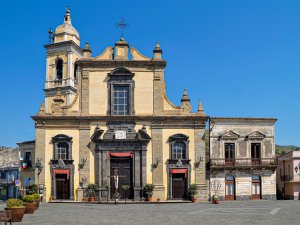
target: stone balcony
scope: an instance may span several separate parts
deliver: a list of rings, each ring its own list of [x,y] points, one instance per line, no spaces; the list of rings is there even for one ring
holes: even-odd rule
[[[218,158],[211,158],[210,161],[210,168],[214,169],[237,168],[264,168],[266,167],[275,169],[277,167],[276,158],[236,158],[232,159]]]
[[[66,87],[71,87],[75,89],[77,89],[77,81],[73,79],[69,78],[65,79],[57,80],[49,80],[45,82],[45,89],[61,88]]]

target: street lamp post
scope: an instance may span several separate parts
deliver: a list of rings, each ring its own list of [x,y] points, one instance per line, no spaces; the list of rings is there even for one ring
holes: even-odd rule
[[[296,165],[294,169],[297,175],[298,173],[299,176],[299,182],[300,180],[300,163],[299,161],[298,165]],[[300,192],[299,190],[298,196],[298,200],[300,200]]]
[[[38,170],[38,174],[37,172],[38,178],[38,186],[39,184],[39,176],[42,170],[43,170],[43,166],[41,161],[43,161],[39,158],[37,158],[36,162],[33,166],[33,168],[34,172],[37,168]]]

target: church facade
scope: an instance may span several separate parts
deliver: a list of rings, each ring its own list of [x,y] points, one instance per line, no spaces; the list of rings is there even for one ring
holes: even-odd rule
[[[45,46],[47,53],[46,63],[45,100],[41,105],[38,113],[32,117],[35,122],[35,158],[43,163],[43,171],[34,179],[45,186],[43,194],[46,201],[53,199],[65,199],[81,201],[83,196],[83,189],[89,184],[98,184],[101,188],[99,196],[113,198],[114,188],[111,177],[116,169],[120,172],[119,186],[130,185],[129,198],[136,200],[140,200],[142,196],[142,189],[145,184],[150,183],[154,185],[153,199],[168,200],[186,198],[187,188],[192,184],[196,184],[200,189],[198,198],[208,200],[208,180],[206,176],[205,133],[205,128],[208,118],[203,109],[201,100],[197,109],[193,112],[186,90],[184,90],[180,106],[175,105],[167,98],[164,76],[164,70],[167,63],[162,57],[162,51],[158,43],[154,48],[152,57],[146,57],[128,43],[123,37],[112,46],[107,47],[100,55],[92,56],[90,47],[87,42],[83,48],[80,47],[80,37],[78,31],[72,26],[70,11],[66,10],[63,25],[58,26],[54,33],[53,42]]]

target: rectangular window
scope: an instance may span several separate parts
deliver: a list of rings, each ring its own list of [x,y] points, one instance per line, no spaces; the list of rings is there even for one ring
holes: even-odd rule
[[[129,115],[129,86],[113,86],[113,97],[112,95],[113,101],[113,115]]]
[[[251,157],[252,165],[260,165],[261,163],[261,147],[260,143],[251,143]]]
[[[261,157],[261,144],[259,143],[251,143],[251,158],[254,159],[260,159]]]
[[[234,163],[235,155],[235,144],[233,143],[225,143],[225,163],[228,164],[232,164]]]
[[[26,162],[31,161],[31,152],[25,152],[25,156],[24,159]]]

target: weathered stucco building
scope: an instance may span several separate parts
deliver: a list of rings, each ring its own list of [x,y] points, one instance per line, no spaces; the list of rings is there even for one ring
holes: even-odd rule
[[[200,189],[200,198],[207,199],[207,184],[205,166],[205,125],[208,118],[204,112],[201,101],[196,112],[192,112],[190,100],[185,90],[180,105],[176,106],[167,98],[164,77],[164,70],[167,63],[162,57],[162,50],[157,42],[152,57],[146,57],[122,38],[112,46],[107,47],[102,53],[93,57],[88,43],[81,49],[79,33],[71,24],[70,10],[67,10],[64,19],[64,23],[55,30],[53,43],[46,45],[47,55],[46,65],[45,100],[42,104],[38,113],[33,117],[36,129],[36,139],[35,158],[40,158],[44,166],[39,178],[39,183],[45,183],[44,199],[68,199],[82,201],[82,187],[91,183],[97,183],[104,190],[106,185],[110,186],[109,198],[114,196],[110,177],[116,167],[122,177],[119,185],[126,184],[130,185],[130,198],[140,200],[142,187],[147,183],[155,184],[153,199],[159,198],[163,200],[185,198],[188,185],[196,183]],[[101,195],[105,197],[107,193],[103,191]]]
[[[219,193],[220,199],[231,200],[266,199],[276,199],[276,165],[275,144],[274,140],[275,134],[275,125],[276,119],[268,118],[221,118],[211,117],[209,122],[210,142],[210,156],[209,160],[210,179],[210,183],[218,182],[220,188]],[[215,194],[211,189],[211,195]]]
[[[20,171],[21,169],[20,177],[21,185],[22,187],[26,187],[30,185],[35,183],[35,171],[33,168],[33,167],[35,163],[35,140],[31,140],[33,141],[28,141],[17,143],[19,148],[20,156],[21,160],[20,164],[21,166]]]
[[[283,155],[278,157],[277,159],[278,163],[277,172],[277,185],[278,195],[280,199],[287,199],[300,200],[300,170],[299,172],[300,166],[300,152],[299,150],[295,150]]]
[[[17,148],[0,148],[0,201],[2,200],[6,200],[9,198],[17,198],[18,196],[18,184],[16,184],[16,182],[19,178],[19,167],[20,163],[19,156],[19,152]]]

